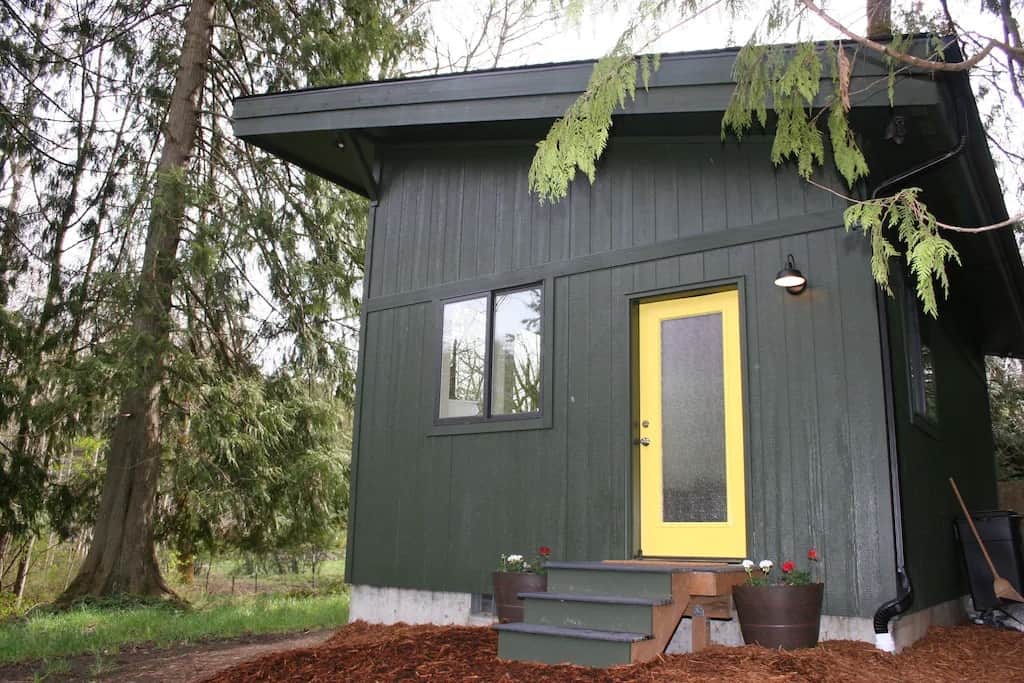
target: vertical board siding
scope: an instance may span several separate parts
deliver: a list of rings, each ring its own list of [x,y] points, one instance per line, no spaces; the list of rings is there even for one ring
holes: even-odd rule
[[[588,541],[591,528],[600,521],[596,518],[599,513],[594,504],[600,497],[600,483],[596,488],[591,485],[591,470],[594,458],[590,438],[590,371],[589,356],[591,340],[589,322],[591,302],[588,273],[561,279],[555,286],[567,290],[568,322],[561,330],[572,330],[567,358],[567,396],[565,431],[566,441],[564,453],[568,478],[566,491],[567,509],[569,521],[563,551],[573,557],[585,557],[589,555]]]
[[[973,330],[956,328],[954,317],[940,310],[939,321],[929,321],[936,383],[938,421],[929,428],[911,423],[907,342],[903,320],[905,302],[900,296],[889,300],[889,331],[893,349],[893,372],[897,438],[900,451],[902,504],[905,534],[904,540],[907,569],[914,584],[916,609],[959,598],[964,593],[964,584],[955,571],[935,572],[933,567],[962,567],[961,551],[952,531],[953,520],[962,515],[947,480],[954,477],[969,509],[973,511],[997,509],[995,461],[983,356],[972,336]]]
[[[527,177],[533,146],[511,145],[397,148],[385,162],[382,177],[382,198],[376,226],[377,244],[373,258],[379,267],[370,288],[370,297],[399,294],[435,285],[503,273],[620,248],[652,244],[698,234],[736,228],[833,207],[836,198],[801,181],[793,172],[771,172],[769,143],[754,139],[738,143],[672,141],[611,143],[594,185],[581,175],[571,184],[567,198],[553,205],[527,193]],[[817,172],[818,180],[840,188],[840,183],[825,170]],[[652,266],[642,277],[656,281],[659,276]]]
[[[781,506],[789,511],[788,525],[789,535],[783,539],[783,555],[805,564],[808,549],[814,546],[814,539],[823,522],[817,511],[820,498],[816,493],[817,479],[817,468],[820,458],[818,439],[819,421],[819,405],[813,389],[816,376],[816,348],[813,334],[814,300],[810,297],[794,297],[776,286],[777,296],[793,299],[792,305],[783,305],[783,323],[785,327],[785,362],[783,367],[792,370],[787,375],[787,393],[788,423],[786,429],[791,454],[788,503]],[[780,258],[776,262],[781,264],[785,254],[792,253],[797,262],[810,265],[805,234],[780,240]]]
[[[819,409],[817,416],[818,431],[817,496],[814,506],[815,515],[821,520],[821,528],[854,528],[853,506],[832,504],[829,497],[833,491],[840,490],[852,480],[852,462],[849,449],[849,421],[846,413]],[[846,360],[846,346],[840,317],[815,311],[812,320],[814,341],[817,349],[831,351],[815,355],[814,398],[818,405],[826,405],[845,392],[847,367]],[[815,284],[808,292],[820,307],[827,310],[839,303],[838,255],[836,245],[839,234],[834,231],[810,234],[807,239],[811,258],[816,264]],[[855,585],[854,556],[844,550],[848,540],[823,534],[812,539],[821,556],[829,559],[820,568],[826,582],[841,585]],[[840,597],[830,593],[825,609],[835,609],[833,602]]]
[[[480,219],[481,164],[475,156],[465,159],[461,192],[456,201],[461,201],[461,221],[458,225],[460,233],[459,261],[458,280],[466,280],[474,278],[477,274],[477,262],[478,236],[481,228]],[[400,226],[395,233],[401,233]],[[407,263],[401,267],[409,267]]]
[[[508,207],[502,207],[501,196],[502,188],[497,185],[496,174],[503,167],[487,162],[480,171],[480,182],[478,186],[479,195],[478,202],[478,217],[476,222],[477,232],[477,253],[476,274],[481,276],[493,273],[495,269],[495,255],[496,233],[504,224],[503,217],[497,212]]]
[[[642,294],[732,278],[741,284],[750,557],[803,560],[809,547],[819,548],[827,581],[826,613],[868,616],[895,591],[878,329],[867,247],[862,238],[839,228],[555,278],[546,306],[553,307],[553,348],[550,429],[429,437],[437,393],[438,301],[368,313],[356,522],[353,533],[353,582],[436,590],[490,592],[490,575],[501,553],[531,553],[541,544],[550,545],[557,559],[627,558],[636,550],[630,306]],[[613,146],[594,190],[587,181],[573,183],[570,196],[556,206],[542,205],[525,194],[529,151],[509,146],[444,156],[426,149],[404,150],[385,166],[391,181],[376,220],[387,225],[375,238],[373,295],[395,294],[405,276],[418,286],[475,278],[600,251],[652,243],[709,230],[726,230],[822,207],[789,172],[772,170],[766,142],[735,146],[696,142]],[[811,281],[806,294],[795,298],[771,283],[789,252]],[[390,239],[413,239],[418,248],[382,246]],[[419,206],[382,206],[415,199]]]
[[[443,222],[432,226],[431,234],[436,235],[443,229],[445,247],[443,271],[441,282],[449,282],[458,280],[460,253],[461,255],[461,235],[462,203],[461,194],[464,183],[465,167],[460,163],[440,164],[439,171],[445,174],[446,183],[444,187],[445,194],[440,199],[445,205],[445,212],[441,215]]]
[[[434,286],[443,282],[445,245],[447,236],[445,217],[447,194],[450,178],[444,167],[439,167],[432,183],[425,175],[430,194],[430,211],[426,234],[428,254],[428,263],[425,273],[426,286]],[[436,225],[437,233],[431,234],[430,229]]]
[[[777,548],[779,553],[789,553],[782,543],[792,543],[790,519],[794,511],[785,495],[788,491],[792,477],[790,458],[793,452],[789,443],[789,401],[788,368],[786,364],[786,344],[783,305],[791,303],[784,298],[788,295],[778,288],[757,287],[759,283],[772,281],[780,261],[780,248],[777,241],[754,244],[754,268],[751,285],[758,289],[758,304],[752,324],[757,326],[758,346],[747,350],[760,380],[759,394],[751,397],[761,408],[761,422],[750,429],[760,431],[761,445],[760,456],[765,459],[763,481],[767,495],[761,507],[764,515],[761,524],[767,547]],[[750,491],[756,497],[762,493],[758,487]]]
[[[861,302],[861,306],[847,306],[842,309],[842,336],[845,341],[846,377],[846,412],[849,422],[849,444],[851,456],[854,460],[850,487],[854,523],[853,532],[861,550],[855,556],[856,579],[863,600],[876,607],[895,595],[891,505],[887,495],[890,482],[884,422],[877,418],[883,407],[879,389],[882,383],[877,310],[875,306],[875,285],[871,278],[869,260],[864,257],[866,245],[853,234],[836,231],[839,254],[839,292],[853,301]],[[881,563],[886,582],[875,582],[874,575]]]
[[[518,174],[507,164],[498,169],[496,182],[497,186],[495,209],[495,240],[493,272],[511,272],[514,257],[513,246],[517,228],[516,221],[516,196],[519,190],[517,179]]]

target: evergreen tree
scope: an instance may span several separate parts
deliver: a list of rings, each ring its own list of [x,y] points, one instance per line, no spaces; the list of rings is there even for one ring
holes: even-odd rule
[[[1024,479],[1024,367],[1019,359],[999,359],[989,357],[986,363],[994,443],[998,469],[997,475],[1000,480],[1015,480]]]
[[[365,201],[249,148],[229,134],[232,98],[257,92],[394,75],[399,62],[423,44],[416,1],[316,3],[197,2],[189,6],[121,0],[73,5],[55,0],[0,5],[0,191],[0,564],[0,589],[23,583],[3,572],[13,562],[27,570],[33,540],[42,533],[67,539],[91,552],[65,598],[122,591],[163,595],[166,587],[152,558],[157,538],[179,550],[270,547],[333,540],[344,523],[347,468],[347,410],[353,386],[354,344],[362,269]],[[216,502],[197,497],[187,487],[215,479]],[[231,413],[228,396],[255,414]],[[104,489],[99,510],[94,502],[101,483]],[[257,434],[278,435],[256,445]]]

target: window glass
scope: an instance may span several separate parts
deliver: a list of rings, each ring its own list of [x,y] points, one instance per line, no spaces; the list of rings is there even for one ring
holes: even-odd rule
[[[541,371],[541,338],[542,296],[540,287],[497,293],[494,297],[493,342],[491,364],[491,415],[501,415],[536,413],[540,411]]]
[[[905,283],[906,325],[912,416],[916,418],[925,418],[925,423],[936,423],[938,419],[936,372],[932,340],[932,330],[933,322],[922,310],[911,283]]]
[[[443,329],[439,413],[439,418],[464,418],[484,415],[484,395],[487,325],[487,296],[445,304],[443,311]]]
[[[662,452],[663,522],[727,522],[726,427],[722,313],[714,313],[664,320],[661,324]]]
[[[930,336],[931,324],[919,310],[918,315],[918,327],[920,342],[920,352],[918,372],[919,391],[921,395],[920,400],[919,412],[933,421],[937,419],[937,400],[935,368]]]

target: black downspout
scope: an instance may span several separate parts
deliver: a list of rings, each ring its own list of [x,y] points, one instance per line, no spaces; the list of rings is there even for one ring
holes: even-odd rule
[[[888,297],[876,286],[876,303],[878,314],[881,347],[890,476],[897,586],[897,596],[881,605],[874,614],[873,623],[876,639],[876,647],[889,652],[895,652],[895,643],[889,631],[889,622],[895,617],[906,612],[913,602],[913,587],[905,565],[899,459],[899,454],[896,439],[892,363],[888,337],[889,329]],[[873,191],[871,198],[876,199],[881,192],[960,155],[966,147],[968,139],[967,107],[952,86],[950,90],[956,106],[959,120],[959,142],[947,152],[882,181]]]

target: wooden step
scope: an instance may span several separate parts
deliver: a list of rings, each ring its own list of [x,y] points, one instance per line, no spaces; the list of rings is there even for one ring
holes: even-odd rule
[[[552,592],[585,595],[616,595],[626,597],[658,599],[672,599],[672,578],[675,572],[654,566],[640,568],[629,565],[614,565],[597,562],[550,562],[545,565],[548,578],[548,589]]]
[[[740,564],[736,563],[710,562],[696,562],[645,560],[604,560],[600,561],[549,561],[544,564],[545,568],[566,569],[612,572],[680,573],[710,572],[715,573],[726,573],[745,572]]]
[[[663,598],[641,598],[622,596],[572,594],[568,593],[520,593],[519,597],[524,600],[525,623],[533,624],[607,631],[637,632],[653,636],[655,607],[670,605],[672,600]]]
[[[649,635],[640,633],[619,631],[605,631],[522,623],[499,624],[493,627],[499,632],[498,656],[503,659],[533,661],[551,664],[570,663],[584,666],[603,667],[628,664],[633,660],[633,645],[650,639]]]
[[[524,592],[517,595],[521,599],[526,599],[560,601],[583,602],[628,605],[645,605],[649,606],[667,604],[672,601],[667,598],[641,598],[612,595],[595,595],[549,592]]]
[[[731,588],[745,579],[746,574],[740,565],[720,563],[627,560],[598,562],[556,561],[546,563],[549,591],[545,593],[519,593],[524,602],[524,623],[499,625],[499,657],[549,663],[569,662],[589,666],[603,666],[649,661],[664,651],[685,612],[694,617],[693,634],[695,651],[707,643],[709,635],[707,617],[731,618]]]

